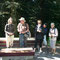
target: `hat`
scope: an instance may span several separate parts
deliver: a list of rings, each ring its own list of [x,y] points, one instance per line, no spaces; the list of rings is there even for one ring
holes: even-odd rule
[[[26,22],[24,17],[22,17],[18,20],[20,21],[24,20],[22,21]]]
[[[42,24],[45,25],[47,25],[47,23]]]

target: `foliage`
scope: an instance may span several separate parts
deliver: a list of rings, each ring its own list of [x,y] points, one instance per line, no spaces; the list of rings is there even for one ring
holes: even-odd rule
[[[59,32],[60,35],[60,30],[59,26],[60,28],[60,23],[59,25],[60,21],[60,4],[59,0],[1,0],[0,3],[0,8],[1,6],[0,11],[0,17],[1,21],[0,19],[1,23],[2,27],[1,25],[1,27],[2,31],[0,32],[0,36],[4,36],[4,34],[2,32],[4,32],[3,28],[4,30],[3,26],[4,27],[6,23],[8,18],[11,16],[13,17],[14,24],[17,26],[18,22],[19,22],[18,19],[23,16],[24,18],[25,16],[26,20],[30,27],[30,30],[32,34],[32,36],[34,36],[34,32],[33,34],[34,28],[38,19],[41,19],[43,23],[47,23],[48,24],[48,28],[50,28],[50,23],[53,22],[55,23],[57,28],[58,28]],[[17,30],[16,32],[16,36],[18,36]],[[2,23],[4,20],[4,24],[2,25]],[[60,37],[59,35],[59,40],[60,38]]]

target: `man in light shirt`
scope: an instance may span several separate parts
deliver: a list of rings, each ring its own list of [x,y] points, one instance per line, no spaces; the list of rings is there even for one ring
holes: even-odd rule
[[[25,36],[24,36],[28,31],[29,33],[29,27],[27,23],[26,22],[24,17],[21,17],[19,20],[20,22],[17,27],[17,29],[19,33],[19,35],[20,47],[24,47],[27,46],[27,42]]]

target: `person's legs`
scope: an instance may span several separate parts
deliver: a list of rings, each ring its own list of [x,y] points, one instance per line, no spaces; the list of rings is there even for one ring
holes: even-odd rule
[[[54,38],[53,47],[53,52],[55,55],[56,49],[56,38]]]
[[[40,44],[39,45],[41,49],[42,47],[43,39],[40,39]]]
[[[53,52],[53,48],[52,50],[53,44],[53,42],[51,37],[49,37],[50,46],[51,52],[52,54]]]
[[[10,38],[10,47],[14,46],[13,45],[14,36],[13,34]]]
[[[53,52],[52,45],[53,47],[53,42],[51,37],[50,40],[50,48],[52,49],[51,52]]]
[[[56,47],[53,52],[55,55],[56,51]]]
[[[46,45],[47,47],[47,43],[46,36],[45,34],[44,37],[43,41],[44,45]]]
[[[56,52],[56,45],[55,47],[56,43],[56,38],[51,38],[50,42],[50,46],[52,50],[51,52],[54,53]]]
[[[45,50],[46,54],[48,51],[48,47],[46,35],[44,35],[43,43],[46,47],[46,52]]]
[[[24,47],[27,47],[27,39],[28,38],[24,37]]]
[[[10,42],[10,35],[9,37],[6,33],[6,47],[9,48]]]
[[[21,34],[19,35],[20,47],[24,47],[24,34]]]
[[[43,39],[40,39],[40,45],[39,43],[40,49],[39,53],[42,52],[42,47]]]
[[[38,43],[38,39],[35,40],[34,51],[35,51],[37,47]]]

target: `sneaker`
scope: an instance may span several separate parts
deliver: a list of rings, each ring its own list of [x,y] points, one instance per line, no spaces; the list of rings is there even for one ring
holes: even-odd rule
[[[40,49],[39,53],[41,53],[43,51]]]
[[[51,54],[54,56],[55,54],[56,53]]]
[[[35,47],[33,51],[35,52],[36,51]]]

